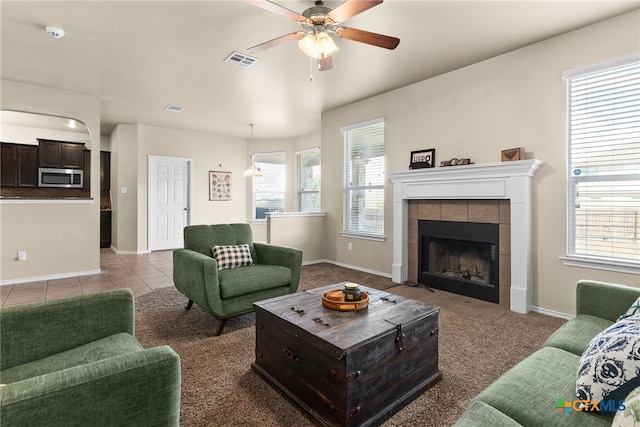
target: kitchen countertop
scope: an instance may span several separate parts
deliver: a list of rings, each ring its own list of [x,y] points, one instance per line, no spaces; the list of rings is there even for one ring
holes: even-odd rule
[[[85,200],[93,200],[88,189],[64,188],[49,188],[27,187],[4,187],[0,189],[0,199],[7,200]]]

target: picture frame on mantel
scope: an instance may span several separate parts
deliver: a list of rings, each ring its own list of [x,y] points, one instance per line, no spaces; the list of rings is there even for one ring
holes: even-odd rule
[[[409,169],[431,168],[435,167],[435,148],[430,148],[432,149],[428,149],[413,151],[411,153]]]

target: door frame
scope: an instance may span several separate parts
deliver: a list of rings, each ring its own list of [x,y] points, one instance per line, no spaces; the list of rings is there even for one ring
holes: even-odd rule
[[[152,197],[151,184],[155,178],[154,168],[152,167],[154,162],[161,159],[180,160],[186,162],[188,170],[187,175],[187,213],[186,224],[190,226],[192,218],[192,202],[194,199],[194,187],[193,182],[194,176],[193,159],[173,156],[148,155],[148,162],[147,201],[147,251],[149,252],[153,251],[152,247],[152,225],[155,212],[152,208]]]

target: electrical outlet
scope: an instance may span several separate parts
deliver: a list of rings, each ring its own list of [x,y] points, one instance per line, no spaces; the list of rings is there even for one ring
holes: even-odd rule
[[[350,242],[349,241],[347,247],[349,252],[350,251],[352,250],[352,243]]]
[[[27,259],[27,252],[25,251],[18,251],[17,254],[17,259],[20,261],[26,261]]]

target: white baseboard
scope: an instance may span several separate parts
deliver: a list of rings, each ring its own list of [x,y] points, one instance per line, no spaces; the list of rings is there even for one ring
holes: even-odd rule
[[[78,272],[74,272],[40,276],[23,278],[0,280],[0,286],[8,285],[12,285],[33,282],[61,279],[74,277],[91,275],[98,274],[102,272],[100,269],[92,270]]]
[[[303,265],[308,265],[322,263],[327,263],[368,273],[374,274],[379,276],[391,278],[393,276],[390,274],[384,273],[356,266],[338,262],[326,259],[315,260],[307,261],[303,262]],[[546,309],[534,306],[532,306],[530,311],[553,317],[569,320],[573,319],[575,316],[564,313]]]
[[[305,265],[309,265],[323,263],[329,263],[333,264],[333,262],[327,259],[317,259],[319,260],[303,261],[302,263],[303,267]]]
[[[360,267],[331,260],[325,259],[316,260],[308,261],[303,262],[302,265],[308,265],[320,263],[327,263],[351,269],[384,277],[391,278],[391,274],[381,272]]]
[[[119,250],[113,246],[109,247],[115,254],[120,255],[134,255],[147,254],[152,252],[147,250],[143,251],[137,251],[123,250]]]
[[[564,319],[569,320],[573,319],[575,316],[555,311],[542,308],[538,307],[532,306],[531,311],[541,314]]]

